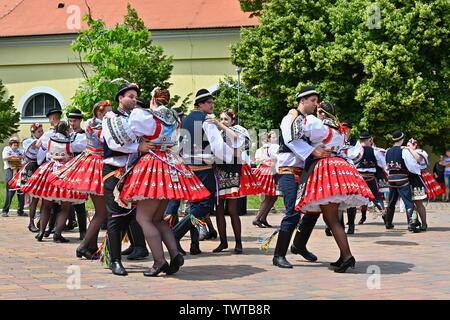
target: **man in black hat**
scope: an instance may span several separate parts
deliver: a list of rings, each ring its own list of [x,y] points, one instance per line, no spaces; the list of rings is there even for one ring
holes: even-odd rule
[[[50,126],[49,130],[44,133],[40,139],[40,143],[39,148],[37,154],[37,165],[41,165],[46,162],[47,152],[48,143],[50,139],[56,132],[56,128],[59,124],[61,120],[62,112],[59,108],[51,108],[46,114],[46,116],[49,120],[51,126]],[[51,211],[47,229],[45,232],[44,236],[47,237],[52,233],[56,222],[56,216],[60,209],[60,205],[54,202]]]
[[[386,155],[386,161],[388,173],[389,193],[389,203],[386,209],[386,213],[383,217],[385,223],[386,229],[390,229],[394,228],[393,221],[394,214],[397,201],[400,196],[405,205],[408,225],[408,230],[415,233],[420,232],[420,231],[415,224],[414,211],[414,204],[412,198],[412,192],[408,176],[408,172],[411,172],[420,175],[421,172],[419,163],[416,160],[408,147],[402,147],[404,140],[404,133],[397,131],[392,134],[392,139],[394,143],[393,147],[388,149]]]
[[[214,98],[208,90],[204,89],[200,89],[196,94],[194,106],[195,108],[183,121],[181,138],[180,151],[185,162],[196,175],[211,194],[210,197],[202,201],[189,203],[189,214],[178,223],[173,229],[174,235],[178,242],[180,253],[185,254],[179,242],[184,235],[191,230],[191,242],[190,253],[194,255],[201,253],[199,246],[199,233],[191,220],[192,216],[203,221],[214,209],[216,201],[216,182],[213,168],[213,164],[217,161],[224,161],[227,163],[232,163],[234,151],[224,141],[217,127],[213,124],[206,121],[209,117],[214,117],[213,113],[214,105]]]
[[[124,276],[128,274],[121,262],[121,243],[123,237],[131,225],[130,231],[132,247],[133,250],[139,250],[139,255],[142,257],[148,256],[144,235],[138,224],[133,222],[135,219],[135,210],[122,208],[115,200],[114,190],[121,177],[123,176],[126,167],[134,162],[133,157],[136,161],[138,152],[146,153],[150,150],[151,144],[144,142],[138,143],[136,137],[129,126],[128,119],[131,112],[136,106],[138,97],[140,90],[136,84],[130,84],[126,85],[122,85],[116,95],[116,100],[119,104],[119,108],[113,110],[113,116],[105,116],[102,123],[102,135],[104,139],[104,164],[103,171],[104,193],[108,215],[107,229],[108,241],[110,256],[110,268],[113,274]]]
[[[379,191],[376,175],[377,167],[383,170],[386,168],[386,164],[385,159],[383,154],[377,150],[373,149],[373,140],[371,135],[367,131],[362,131],[360,134],[361,153],[356,164],[356,167],[369,187],[375,199],[374,202],[375,206],[381,211],[384,211],[384,204]],[[367,206],[363,206],[361,209],[362,217],[358,224],[362,224],[366,221]]]
[[[67,117],[70,125],[71,131],[70,137],[73,145],[80,146],[76,150],[81,150],[87,148],[87,141],[85,131],[81,127],[81,123],[83,119],[83,114],[79,109],[73,108],[69,113]],[[86,223],[87,215],[86,210],[85,203],[73,205],[70,211],[69,216],[68,223],[65,229],[68,230],[73,230],[77,224],[75,218],[75,212],[77,217],[80,236],[79,239],[82,240],[84,239],[86,232]],[[74,153],[74,156],[77,156],[81,153]]]
[[[55,132],[55,130],[56,126],[60,123],[61,119],[62,112],[60,109],[55,108],[51,109],[46,113],[46,117],[47,117],[50,123],[50,129],[43,134],[41,138],[41,142],[40,147],[38,151],[37,157],[37,161],[38,165],[40,165],[44,162],[46,161],[47,146],[50,138]]]
[[[286,260],[286,255],[294,229],[298,226],[291,250],[292,254],[299,254],[309,261],[316,261],[317,257],[306,249],[306,245],[318,218],[320,214],[304,214],[299,226],[300,217],[300,213],[295,211],[295,207],[301,174],[305,165],[305,161],[311,155],[318,157],[325,157],[330,155],[330,151],[326,150],[324,146],[312,147],[308,138],[304,136],[304,126],[306,121],[306,117],[313,114],[318,105],[319,94],[313,86],[304,86],[296,95],[296,99],[298,103],[297,109],[290,111],[283,119],[280,126],[282,135],[276,166],[278,183],[280,190],[282,193],[286,210],[281,223],[273,259],[273,265],[283,268],[290,268],[294,267]]]

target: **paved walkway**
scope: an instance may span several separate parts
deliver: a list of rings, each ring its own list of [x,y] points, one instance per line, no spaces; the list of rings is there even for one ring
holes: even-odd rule
[[[345,274],[336,274],[328,268],[329,262],[335,261],[339,255],[334,240],[324,235],[324,223],[320,218],[309,244],[309,249],[319,256],[319,261],[315,263],[306,262],[300,256],[288,255],[289,261],[294,264],[294,269],[280,269],[272,266],[273,242],[268,255],[259,250],[258,239],[270,233],[271,229],[260,229],[251,225],[252,215],[242,217],[243,228],[244,254],[236,255],[231,252],[216,254],[209,253],[218,245],[218,240],[201,242],[202,255],[194,256],[187,254],[185,264],[177,275],[154,278],[143,277],[142,273],[151,263],[151,259],[135,262],[124,260],[124,264],[131,274],[127,277],[114,276],[97,261],[80,260],[75,257],[75,249],[79,243],[77,231],[64,233],[72,241],[67,244],[56,244],[49,240],[38,243],[26,228],[28,218],[13,216],[0,219],[0,299],[249,299],[450,299],[450,204],[431,203],[428,207],[429,231],[418,234],[411,234],[406,231],[405,215],[397,212],[394,221],[396,228],[387,232],[379,219],[375,220],[369,214],[367,224],[356,227],[356,234],[350,237],[351,248],[357,260],[357,267]],[[281,220],[282,214],[270,214],[269,221],[276,225]],[[230,248],[234,246],[230,222],[227,216]],[[184,249],[188,248],[189,239],[185,238],[182,242]],[[76,274],[80,274],[80,286],[77,290]]]

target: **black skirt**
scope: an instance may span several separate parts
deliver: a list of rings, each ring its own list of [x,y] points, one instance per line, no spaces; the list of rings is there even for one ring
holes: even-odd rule
[[[409,173],[409,179],[412,191],[412,200],[423,200],[427,198],[426,189],[426,188],[424,184],[420,175]]]

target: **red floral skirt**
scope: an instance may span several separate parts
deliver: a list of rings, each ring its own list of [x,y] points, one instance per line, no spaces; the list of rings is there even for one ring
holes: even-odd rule
[[[261,193],[261,187],[259,182],[255,176],[252,172],[251,168],[248,164],[244,163],[242,166],[240,178],[240,185],[238,190],[233,190],[228,193],[220,194],[219,198],[223,199],[230,198],[236,198],[259,194]]]
[[[277,186],[275,180],[275,176],[273,172],[272,161],[268,161],[262,163],[257,169],[253,170],[253,173],[260,185],[260,193],[271,196],[277,196],[282,194],[277,190]]]
[[[198,178],[180,158],[167,152],[161,151],[156,151],[153,153],[149,153],[140,158],[138,162],[132,170],[126,177],[119,196],[120,200],[126,203],[131,203],[142,200],[149,199],[158,199],[200,201],[210,196],[210,193]]]
[[[27,181],[21,189],[22,192],[28,194],[33,197],[53,201],[60,201],[78,203],[82,203],[86,201],[88,196],[68,189],[59,187],[50,182],[55,179],[53,171],[56,171],[57,162],[52,161],[41,165]]]
[[[54,173],[56,179],[51,182],[57,186],[82,193],[97,195],[104,195],[102,176],[103,164],[104,159],[102,155],[91,153],[83,153],[68,162]]]
[[[321,212],[320,205],[325,205],[331,203],[340,203],[339,209],[342,210],[352,207],[357,207],[368,204],[374,197],[371,191],[362,177],[355,167],[343,159],[338,157],[330,157],[328,158],[320,159],[315,166],[306,183],[304,193],[303,190],[299,190],[299,195],[303,194],[303,198],[297,199],[296,210],[306,212]]]
[[[10,190],[16,190],[20,188],[19,183],[21,179],[21,171],[23,170],[19,170],[8,183]]]
[[[425,169],[421,171],[421,175],[426,188],[427,197],[430,199],[445,193],[443,189],[442,189],[440,185],[429,172]]]
[[[37,161],[30,161],[18,171],[8,183],[9,186],[11,190],[19,190],[25,183],[30,176],[37,170],[38,166],[36,162]]]

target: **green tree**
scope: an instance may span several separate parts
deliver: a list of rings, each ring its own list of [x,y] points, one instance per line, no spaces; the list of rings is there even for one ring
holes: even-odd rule
[[[19,131],[20,114],[17,110],[14,105],[14,96],[7,97],[5,88],[3,84],[2,80],[0,80],[0,123],[2,124],[0,127],[0,142],[4,142],[3,141]],[[6,95],[7,100],[4,100]]]
[[[172,58],[165,55],[161,46],[154,45],[151,38],[151,32],[147,29],[135,10],[128,3],[128,11],[123,24],[118,24],[112,28],[107,28],[103,20],[95,20],[89,12],[84,18],[88,25],[88,29],[80,33],[72,46],[73,51],[79,55],[80,61],[84,60],[89,63],[93,70],[91,74],[84,68],[83,63],[80,63],[80,69],[85,79],[76,92],[71,103],[85,112],[90,113],[94,104],[101,100],[108,99],[115,104],[114,97],[120,85],[129,82],[138,84],[141,89],[141,97],[147,100],[151,99],[151,91],[157,86],[168,88],[172,84],[167,81],[172,73]]]
[[[257,91],[249,88],[241,83],[239,105],[239,116],[240,124],[246,128],[250,129],[269,129],[274,128],[275,124],[271,115],[273,112],[267,104],[267,99],[259,96]],[[220,80],[215,99],[215,110],[216,116],[219,116],[220,112],[228,108],[238,113],[238,82],[231,77],[226,77],[224,80]]]
[[[240,4],[242,11],[247,12],[251,12],[250,18],[251,17],[255,16],[259,16],[262,14],[263,4],[264,2],[271,1],[269,0],[240,0]]]
[[[246,28],[241,30],[241,41],[232,47],[232,59],[234,64],[244,67],[243,81],[247,86],[258,88],[259,94],[267,97],[277,123],[290,108],[295,107],[294,94],[302,85],[316,85],[322,94],[321,98],[330,100],[337,105],[340,119],[349,119],[355,126],[355,131],[362,129],[369,130],[380,145],[388,144],[389,134],[398,129],[426,144],[436,147],[448,143],[450,122],[449,93],[449,36],[450,4],[447,0],[417,1],[398,1],[380,0],[373,5],[371,0],[270,0],[263,3],[259,26],[252,28]]]

